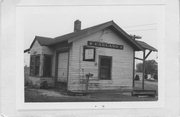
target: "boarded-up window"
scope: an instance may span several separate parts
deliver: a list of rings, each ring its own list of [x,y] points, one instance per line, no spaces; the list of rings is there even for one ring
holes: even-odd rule
[[[39,72],[40,62],[40,55],[31,55],[30,60],[30,75],[33,76],[39,76]]]
[[[44,61],[43,72],[43,76],[46,77],[51,77],[51,73],[52,63],[52,56],[50,55],[44,55]]]
[[[112,61],[112,57],[108,56],[99,56],[99,78],[102,80],[110,80],[111,79],[111,75]]]

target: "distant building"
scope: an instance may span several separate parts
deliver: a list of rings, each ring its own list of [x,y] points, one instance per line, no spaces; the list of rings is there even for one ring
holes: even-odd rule
[[[142,80],[143,76],[143,73],[141,72],[135,72],[135,76],[138,75],[140,80]]]

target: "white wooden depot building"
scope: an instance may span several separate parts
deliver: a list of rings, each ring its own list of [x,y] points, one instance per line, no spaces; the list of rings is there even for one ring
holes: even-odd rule
[[[136,41],[128,34],[118,26],[115,22],[111,21],[101,24],[84,29],[81,29],[81,21],[77,20],[74,23],[74,32],[68,34],[53,38],[42,37],[40,36],[36,36],[29,49],[24,51],[30,53],[30,74],[29,78],[32,82],[34,86],[40,87],[43,83],[49,86],[63,85],[66,90],[74,92],[86,90],[87,82],[87,74],[93,74],[89,77],[88,86],[88,90],[126,89],[132,89],[133,85],[134,69],[134,65],[135,51],[141,51],[144,49],[149,49],[156,52],[156,49],[149,45],[143,42]]]

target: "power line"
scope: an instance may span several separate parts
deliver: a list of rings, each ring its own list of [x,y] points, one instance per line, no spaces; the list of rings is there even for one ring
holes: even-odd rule
[[[156,23],[153,23],[149,24],[142,24],[129,26],[125,26],[124,28],[130,28],[143,26],[154,25],[158,24]]]
[[[133,30],[126,30],[130,32],[133,31],[131,32],[136,31],[145,31],[154,30],[158,30],[155,28],[151,28],[153,29],[145,29]]]

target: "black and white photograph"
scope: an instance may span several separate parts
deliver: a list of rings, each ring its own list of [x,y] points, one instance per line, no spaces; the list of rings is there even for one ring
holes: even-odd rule
[[[180,13],[180,0],[0,0],[0,117],[180,117],[180,69]]]
[[[66,7],[34,8],[33,10],[25,9],[24,19],[24,68],[24,89],[25,102],[89,102],[130,101],[158,101],[158,36],[160,11],[158,7],[116,6],[90,6],[64,6]]]

